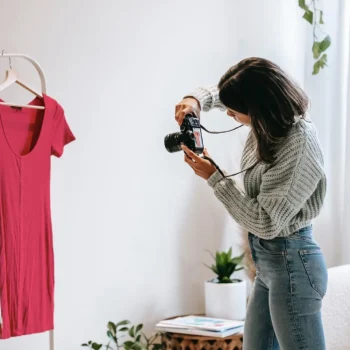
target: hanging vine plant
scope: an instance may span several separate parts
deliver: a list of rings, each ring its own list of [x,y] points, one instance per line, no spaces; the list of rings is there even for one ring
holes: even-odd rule
[[[313,26],[313,44],[312,49],[313,57],[315,61],[312,74],[315,75],[319,73],[321,69],[327,66],[327,54],[324,52],[331,46],[331,39],[329,35],[322,30],[322,25],[324,24],[323,15],[323,10],[318,6],[320,1],[316,0],[310,0],[307,5],[305,0],[299,0],[299,7],[305,11],[303,18]],[[322,37],[320,40],[320,35]]]

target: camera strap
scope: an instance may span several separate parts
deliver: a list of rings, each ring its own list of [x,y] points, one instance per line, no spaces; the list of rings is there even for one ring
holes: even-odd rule
[[[225,175],[218,165],[209,157],[205,156],[200,157],[202,158],[209,161],[212,165],[216,167],[216,168],[223,177],[223,178],[227,178],[232,177],[247,171],[251,169],[257,165],[259,163],[257,162],[253,164],[254,165],[248,167],[243,170],[233,174],[229,175]]]
[[[223,177],[224,178],[232,177],[247,171],[251,169],[257,165],[259,163],[257,162],[243,170],[233,174],[229,175],[225,175],[218,165],[210,158],[206,156],[202,156],[202,158],[209,161],[212,165],[216,167],[216,168]],[[214,131],[210,131],[207,129],[202,125],[200,125],[201,129],[202,129],[208,133],[213,134],[218,134],[227,133],[238,129],[244,126],[243,123],[242,125],[226,131],[218,131],[220,132]]]
[[[223,131],[210,131],[207,129],[202,125],[200,125],[201,129],[202,129],[208,133],[213,134],[218,134],[227,133],[238,129],[244,126],[243,125],[243,124],[239,126],[229,130]]]

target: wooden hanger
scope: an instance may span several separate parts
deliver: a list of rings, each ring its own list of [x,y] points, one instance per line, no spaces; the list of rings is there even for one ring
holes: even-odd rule
[[[19,79],[16,73],[12,68],[11,61],[11,57],[15,56],[19,56],[17,55],[12,55],[4,54],[4,49],[0,57],[4,57],[4,56],[9,58],[9,64],[10,68],[6,73],[6,77],[4,82],[0,84],[0,92],[4,90],[15,83],[19,85],[28,91],[40,98],[43,99],[43,93],[39,93]],[[0,105],[23,108],[39,109],[41,110],[45,109],[45,106],[28,104],[29,105],[21,105],[16,103],[2,102],[0,100]],[[46,85],[44,80],[44,85],[42,78],[42,90],[46,90]],[[21,55],[22,58],[25,55]]]

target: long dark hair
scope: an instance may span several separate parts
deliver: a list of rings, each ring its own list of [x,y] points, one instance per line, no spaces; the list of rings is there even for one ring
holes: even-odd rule
[[[258,160],[268,163],[272,163],[275,159],[276,153],[278,146],[283,140],[293,125],[296,117],[304,117],[307,111],[309,104],[309,100],[306,94],[296,83],[292,81],[280,67],[268,60],[260,58],[247,58],[230,68],[223,76],[218,84],[220,101],[227,107],[241,113],[249,115],[251,118],[252,129],[255,135],[257,142],[257,152]]]

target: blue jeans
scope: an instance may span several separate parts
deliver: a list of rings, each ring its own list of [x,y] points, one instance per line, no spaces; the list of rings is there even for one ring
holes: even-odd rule
[[[278,237],[271,240],[265,240],[249,233],[249,241],[253,259],[257,270],[257,274],[252,289],[251,295],[249,299],[244,332],[244,350],[273,350],[277,349],[288,350],[306,349],[325,350],[325,341],[321,316],[322,300],[326,292],[328,279],[327,269],[324,257],[320,248],[313,238],[311,225],[298,231],[287,237]]]

